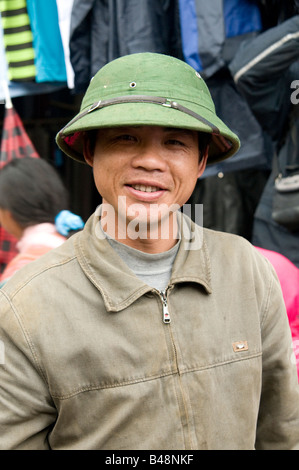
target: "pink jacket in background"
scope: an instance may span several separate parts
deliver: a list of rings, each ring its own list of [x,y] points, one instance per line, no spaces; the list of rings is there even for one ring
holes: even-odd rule
[[[299,269],[286,257],[278,253],[268,250],[262,248],[256,247],[260,253],[264,255],[272,264],[276,272],[280,282],[288,316],[293,340],[293,344],[297,367],[298,375],[299,378]]]
[[[0,282],[6,281],[9,278],[22,267],[46,253],[52,249],[61,245],[66,239],[66,238],[58,233],[54,224],[48,223],[42,223],[25,229],[22,237],[18,242],[16,246],[18,253],[8,264],[0,277]]]

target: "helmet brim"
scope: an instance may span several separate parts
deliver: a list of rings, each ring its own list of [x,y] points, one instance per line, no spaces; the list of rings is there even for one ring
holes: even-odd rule
[[[240,146],[240,142],[238,138],[216,115],[206,108],[196,110],[203,119],[213,123],[213,127],[219,131],[215,132],[211,126],[177,109],[153,103],[138,103],[126,103],[114,104],[111,106],[93,110],[89,112],[83,110],[79,115],[59,132],[56,138],[58,146],[70,157],[80,162],[85,162],[83,154],[83,146],[84,132],[91,130],[103,128],[137,126],[158,126],[163,127],[188,129],[211,134],[211,139],[208,158],[208,164],[219,162],[229,157],[237,152]],[[181,102],[183,106],[190,103]]]

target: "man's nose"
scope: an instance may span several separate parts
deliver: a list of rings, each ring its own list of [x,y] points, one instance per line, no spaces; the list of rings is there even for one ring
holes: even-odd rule
[[[135,168],[142,168],[148,171],[165,171],[167,164],[163,150],[159,144],[150,144],[144,145],[138,149],[138,154],[135,155],[132,160],[132,166]]]

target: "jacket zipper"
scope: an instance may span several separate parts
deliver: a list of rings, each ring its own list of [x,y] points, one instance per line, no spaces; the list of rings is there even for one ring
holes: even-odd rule
[[[167,324],[171,322],[170,313],[169,315],[167,296],[167,291],[165,290],[159,292],[162,302],[162,315],[163,321],[166,325]]]
[[[188,415],[188,412],[186,404],[184,388],[181,381],[181,373],[178,361],[177,350],[172,331],[171,326],[169,330],[169,336],[176,366],[176,370],[179,378],[180,392],[178,395],[180,409],[181,411],[181,416],[185,418],[187,428],[188,438],[186,434],[186,449],[193,449],[194,447],[190,433],[189,425],[190,426]],[[168,286],[164,291],[158,291],[162,302],[162,316],[164,324],[170,324],[171,320],[168,307],[167,291],[172,289],[173,286]]]

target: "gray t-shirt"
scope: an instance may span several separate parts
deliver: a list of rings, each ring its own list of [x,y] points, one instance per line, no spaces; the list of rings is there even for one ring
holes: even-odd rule
[[[128,246],[110,237],[104,232],[108,241],[111,246],[134,273],[134,274],[148,285],[157,289],[160,291],[164,291],[168,285],[171,275],[173,264],[179,248],[180,239],[173,248],[165,252],[154,254],[146,253]]]

